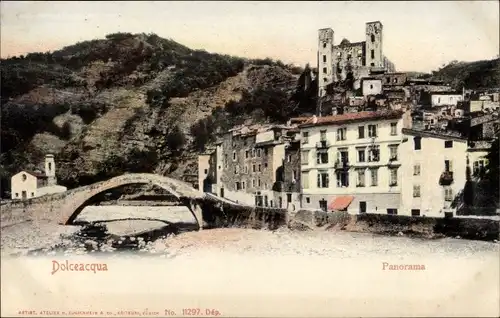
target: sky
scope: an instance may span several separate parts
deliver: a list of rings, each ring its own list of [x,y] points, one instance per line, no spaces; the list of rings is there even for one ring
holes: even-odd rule
[[[311,2],[289,1],[244,1],[199,1],[137,1],[122,2],[104,1],[87,2],[41,1],[36,2],[0,1],[1,57],[14,56],[31,52],[52,51],[80,41],[102,38],[107,34],[118,32],[153,33],[165,38],[170,38],[193,49],[204,49],[210,52],[253,58],[269,57],[302,66],[308,63],[316,65],[318,29],[329,27],[335,31],[335,45],[345,37],[352,42],[365,41],[365,23],[378,20],[384,24],[383,53],[395,64],[398,71],[431,71],[453,60],[468,61],[497,58],[499,51],[499,1],[331,1]]]

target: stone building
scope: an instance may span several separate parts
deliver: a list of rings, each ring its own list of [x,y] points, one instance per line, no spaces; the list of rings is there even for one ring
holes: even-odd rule
[[[22,170],[11,177],[11,198],[14,200],[23,200],[27,199],[55,193],[63,192],[67,190],[67,188],[63,186],[57,185],[56,170],[55,160],[53,155],[49,154],[45,156],[44,169],[38,169],[34,171],[26,170]]]
[[[351,43],[351,42],[344,38],[338,45],[334,45],[334,31],[330,28],[320,29],[318,35],[318,93],[320,97],[326,95],[326,87],[335,82],[339,82],[351,78],[354,80],[354,89],[358,89],[360,84],[359,79],[370,75],[371,72],[395,72],[394,64],[387,59],[383,53],[383,24],[379,21],[365,23],[365,41]]]
[[[256,125],[235,127],[222,136],[214,151],[210,155],[202,154],[199,158],[199,178],[204,192],[210,192],[233,201],[250,205],[277,207],[285,207],[285,200],[291,196],[284,195],[294,189],[285,186],[285,170],[286,148],[293,139],[293,134],[286,134],[294,127],[285,125]],[[295,194],[292,198],[299,195]]]

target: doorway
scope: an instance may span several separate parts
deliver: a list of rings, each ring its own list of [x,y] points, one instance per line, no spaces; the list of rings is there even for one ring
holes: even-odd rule
[[[22,191],[22,198],[23,200],[27,199],[27,192],[26,191]]]
[[[360,201],[359,206],[360,213],[366,213],[366,202],[364,201]]]

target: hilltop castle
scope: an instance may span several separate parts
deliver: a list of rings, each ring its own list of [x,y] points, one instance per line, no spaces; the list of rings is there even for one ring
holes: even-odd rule
[[[373,73],[388,72],[395,72],[395,66],[383,54],[383,24],[379,21],[366,23],[366,37],[365,41],[352,43],[344,38],[339,45],[334,45],[334,31],[330,28],[319,29],[318,46],[318,79],[319,97],[325,96],[326,91],[326,86],[333,83],[343,81],[350,76],[353,76],[355,90],[360,87],[360,78],[368,76]]]

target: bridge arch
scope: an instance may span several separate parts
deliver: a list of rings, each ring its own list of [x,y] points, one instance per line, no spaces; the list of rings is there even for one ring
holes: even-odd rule
[[[137,173],[132,173],[115,177],[98,183],[83,187],[77,191],[74,191],[65,198],[65,204],[61,205],[62,219],[60,223],[70,226],[73,222],[86,206],[92,203],[98,195],[106,191],[127,185],[138,184],[151,184],[166,190],[186,205],[189,209],[201,229],[203,223],[201,209],[196,203],[196,199],[203,198],[203,194],[184,182],[164,176],[153,174]]]

